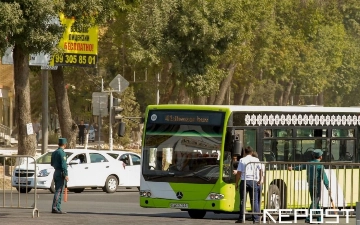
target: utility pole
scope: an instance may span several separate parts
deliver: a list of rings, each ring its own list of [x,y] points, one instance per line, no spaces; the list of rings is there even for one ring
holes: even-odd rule
[[[110,93],[110,105],[109,110],[110,108],[109,113],[109,150],[112,151],[113,151],[113,143],[112,132],[113,134],[112,129],[112,122],[111,120],[112,116],[113,100],[113,95],[111,91]]]
[[[44,69],[46,70],[41,70],[42,84],[42,122],[41,120],[42,126],[42,140],[41,153],[44,154],[47,152],[48,146],[48,70]]]

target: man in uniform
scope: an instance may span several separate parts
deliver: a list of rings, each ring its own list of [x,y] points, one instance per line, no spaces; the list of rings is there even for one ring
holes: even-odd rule
[[[53,166],[55,170],[53,178],[55,183],[55,190],[52,207],[52,213],[65,214],[61,209],[62,194],[65,186],[69,179],[68,177],[67,162],[66,154],[65,154],[64,150],[66,147],[67,142],[66,138],[59,138],[59,148],[55,151],[52,153],[51,160],[51,166]]]
[[[309,208],[309,216],[305,219],[305,223],[310,223],[310,209],[320,209],[320,205],[319,204],[321,196],[321,182],[323,179],[323,182],[330,195],[329,182],[326,174],[324,171],[324,166],[320,164],[316,165],[310,164],[306,165],[302,165],[296,166],[293,168],[291,167],[287,168],[291,171],[292,170],[302,171],[301,170],[307,169],[307,178],[308,182],[311,201],[312,201]],[[315,149],[313,152],[313,160],[312,160],[308,162],[319,163],[322,159],[323,152],[319,149]],[[317,222],[321,221],[321,217],[317,217]]]

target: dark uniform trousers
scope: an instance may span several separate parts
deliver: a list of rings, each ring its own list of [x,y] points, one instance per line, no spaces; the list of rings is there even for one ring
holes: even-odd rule
[[[307,222],[311,221],[310,220],[310,209],[320,209],[320,205],[321,191],[321,183],[316,183],[318,184],[309,184],[309,190],[311,201],[311,205],[310,203],[309,210],[308,215],[309,215],[306,219]],[[312,213],[315,215],[313,216],[317,218],[317,221],[321,221],[321,217],[320,216],[316,216],[315,214],[319,214],[320,212],[321,211]]]
[[[52,207],[53,210],[61,211],[61,203],[62,199],[63,191],[65,185],[65,181],[61,170],[58,170],[56,169],[53,176],[55,185],[55,190]]]

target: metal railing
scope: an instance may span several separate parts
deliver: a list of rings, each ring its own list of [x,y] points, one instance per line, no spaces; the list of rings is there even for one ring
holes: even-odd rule
[[[245,169],[250,178],[254,177],[254,180],[246,179],[241,183],[244,197],[243,202],[243,221],[245,221],[246,215],[259,215],[263,222],[268,221],[275,222],[275,217],[283,217],[291,216],[304,218],[311,216],[324,218],[330,215],[336,215],[340,218],[347,218],[355,216],[355,209],[357,202],[360,202],[360,163],[342,162],[299,162],[295,163],[291,162],[265,162],[255,163],[251,162],[246,165]],[[261,184],[262,189],[261,193],[256,193],[257,188],[253,188],[250,186],[259,186],[258,179],[260,174],[259,167],[263,170],[265,175],[263,184]],[[259,210],[256,212],[253,207],[255,202],[247,199],[247,194],[254,200],[256,194],[260,194],[259,205]],[[315,210],[318,202],[319,210]],[[313,210],[310,210],[310,204]]]
[[[0,155],[0,163],[2,163],[3,170],[2,175],[3,184],[0,188],[0,194],[2,190],[2,203],[0,206],[0,208],[23,209],[32,209],[32,217],[35,218],[35,212],[38,218],[39,216],[39,211],[37,207],[37,183],[36,179],[37,171],[36,161],[34,157],[25,155]],[[30,193],[31,189],[34,189],[32,193]],[[33,203],[31,204],[30,200],[33,200]]]

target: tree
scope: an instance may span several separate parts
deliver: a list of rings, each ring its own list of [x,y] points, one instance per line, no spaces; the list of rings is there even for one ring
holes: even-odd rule
[[[128,18],[130,26],[130,36],[133,43],[131,50],[132,58],[135,62],[146,63],[151,67],[158,67],[161,72],[162,86],[160,102],[167,103],[176,95],[180,96],[175,101],[179,103],[184,103],[188,95],[191,98],[197,97],[199,92],[207,95],[213,92],[217,92],[218,84],[232,69],[235,65],[231,63],[226,63],[222,64],[217,60],[222,57],[233,43],[239,40],[243,30],[238,25],[237,17],[242,18],[242,13],[238,6],[243,1],[218,1],[214,0],[208,1],[184,1],[180,0],[164,1],[159,0],[155,1],[144,0],[141,4],[138,9],[131,12]],[[214,73],[211,72],[218,70],[218,72]],[[216,87],[215,91],[212,87]]]
[[[29,76],[29,53],[49,52],[53,50],[53,42],[59,39],[62,33],[62,27],[58,25],[50,23],[51,18],[57,17],[58,9],[63,6],[61,2],[57,1],[51,1],[35,0],[33,1],[22,0],[14,1],[0,2],[0,34],[1,40],[7,40],[0,42],[1,53],[6,48],[12,45],[13,49],[15,92],[15,109],[16,113],[15,118],[18,129],[18,154],[23,155],[35,155],[35,135],[27,135],[27,124],[31,123],[30,89]]]
[[[71,0],[65,1],[35,0],[31,1],[23,0],[18,1],[6,1],[6,3],[0,2],[0,20],[0,34],[1,40],[8,40],[0,42],[1,53],[7,46],[14,46],[15,86],[15,103],[16,119],[19,130],[19,154],[35,154],[35,139],[34,135],[28,136],[26,132],[26,124],[31,123],[31,117],[28,58],[29,54],[42,52],[47,53],[53,53],[55,50],[54,43],[57,43],[62,35],[63,29],[61,25],[51,22],[53,19],[58,17],[60,12],[63,12],[66,17],[76,17],[75,27],[87,28],[104,22],[112,18],[117,9],[123,5],[123,2],[99,0],[90,2],[86,1],[75,1]],[[70,147],[74,145],[74,138],[70,136],[73,125],[68,122],[71,118],[70,108],[65,104],[66,109],[62,110],[66,115],[59,115],[60,124],[65,137],[70,139]],[[56,99],[64,103],[68,102],[65,87],[57,87]],[[65,83],[63,77],[62,70],[59,70],[56,78],[61,84]],[[61,104],[57,103],[58,107]]]

